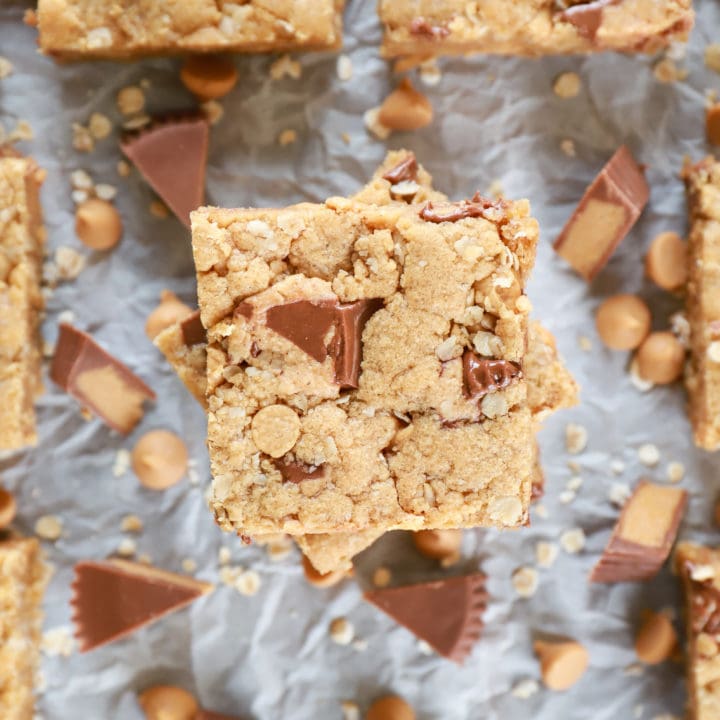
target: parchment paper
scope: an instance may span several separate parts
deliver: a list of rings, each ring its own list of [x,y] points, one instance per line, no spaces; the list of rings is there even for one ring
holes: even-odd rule
[[[20,118],[30,120],[36,138],[19,146],[49,171],[43,195],[51,251],[66,245],[87,254],[88,266],[74,282],[61,284],[49,299],[45,335],[53,343],[59,314],[66,313],[148,381],[160,398],[130,438],[116,436],[97,420],[84,421],[75,402],[49,382],[39,406],[41,444],[36,449],[0,459],[1,480],[18,495],[20,530],[31,534],[37,517],[54,513],[65,523],[62,539],[45,547],[56,571],[47,596],[46,631],[68,628],[71,569],[76,560],[111,555],[127,535],[119,530],[122,517],[135,513],[145,522],[136,547],[161,567],[180,572],[184,558],[196,560],[198,578],[218,581],[218,549],[230,548],[234,564],[258,571],[262,588],[250,598],[221,583],[213,595],[125,640],[86,655],[46,656],[42,667],[47,686],[38,703],[46,720],[141,718],[134,694],[154,682],[181,684],[196,693],[205,707],[259,720],[318,720],[341,718],[340,700],[355,699],[362,707],[387,690],[403,695],[417,710],[419,720],[560,719],[618,720],[683,714],[682,664],[671,662],[633,674],[633,639],[641,608],[680,607],[676,581],[667,568],[652,583],[589,586],[587,576],[607,540],[618,511],[607,498],[612,482],[634,485],[641,475],[663,483],[669,461],[683,462],[691,498],[681,537],[720,544],[711,522],[720,458],[693,449],[680,386],[640,393],[629,380],[626,355],[605,350],[594,332],[593,313],[600,300],[615,291],[638,292],[650,302],[658,330],[682,303],[643,280],[642,258],[649,241],[661,230],[686,230],[685,201],[678,173],[685,155],[698,159],[708,152],[703,129],[705,91],[720,90],[720,78],[702,64],[705,44],[720,41],[720,6],[713,0],[697,0],[698,22],[682,65],[690,71],[686,81],[662,85],[652,74],[653,58],[611,55],[533,60],[482,58],[441,60],[442,81],[426,90],[437,115],[431,127],[381,142],[366,133],[361,115],[380,102],[394,82],[388,65],[378,57],[380,34],[373,1],[351,0],[347,10],[345,50],[355,67],[351,81],[339,81],[333,55],[302,55],[302,79],[269,80],[270,57],[239,57],[240,84],[224,102],[225,117],[212,131],[207,187],[209,204],[274,206],[352,193],[362,185],[390,147],[410,147],[434,175],[437,187],[459,199],[498,180],[509,197],[529,197],[542,228],[541,249],[529,292],[537,314],[557,336],[562,353],[583,388],[582,406],[551,419],[540,437],[547,478],[546,519],[534,512],[532,528],[515,532],[466,532],[463,570],[481,566],[488,573],[491,598],[484,637],[463,668],[424,652],[413,636],[361,600],[361,587],[380,563],[392,569],[396,584],[438,576],[437,565],[418,557],[407,534],[388,535],[359,559],[356,580],[323,591],[304,583],[297,552],[272,563],[263,547],[245,547],[215,527],[202,498],[208,481],[204,414],[142,332],[145,319],[165,287],[194,303],[193,267],[188,233],[175,219],[157,220],[147,211],[154,194],[138,176],[119,178],[117,135],[100,142],[92,155],[73,151],[71,125],[101,111],[120,124],[114,98],[120,88],[146,80],[149,113],[193,106],[178,78],[179,61],[158,59],[129,64],[56,65],[36,52],[35,31],[20,22],[28,1],[0,1],[0,53],[13,61],[15,73],[0,83],[0,121],[10,130]],[[621,142],[627,142],[647,168],[653,196],[641,220],[591,288],[575,276],[552,251],[551,243],[589,182]],[[160,494],[142,489],[131,472],[113,474],[117,454],[152,427],[172,428],[188,442],[197,477]],[[117,203],[126,227],[121,245],[111,253],[89,253],[74,237],[70,173],[79,167],[118,189]],[[592,666],[581,682],[566,694],[541,691],[524,701],[509,692],[521,680],[540,677],[530,646],[538,631],[574,636],[588,646]],[[573,526],[585,530],[588,545],[578,556],[561,552],[553,569],[540,571],[540,586],[532,599],[519,599],[510,580],[515,568],[534,564],[537,541],[552,541]],[[567,69],[579,72],[584,86],[578,98],[563,101],[552,93],[552,79]],[[329,639],[328,624],[341,615],[348,619],[367,648],[337,645]],[[590,434],[586,451],[572,458],[565,450],[564,429],[568,421],[584,425]],[[652,442],[661,450],[660,464],[652,470],[639,463],[637,449]],[[560,495],[576,473],[584,480],[573,503],[560,503]],[[296,129],[299,141],[282,149],[276,141],[281,130]],[[564,139],[574,140],[576,158],[560,151]],[[591,338],[592,350],[580,350],[579,336]],[[613,459],[626,465],[619,475],[610,470]],[[569,459],[579,462],[579,474],[567,467]]]

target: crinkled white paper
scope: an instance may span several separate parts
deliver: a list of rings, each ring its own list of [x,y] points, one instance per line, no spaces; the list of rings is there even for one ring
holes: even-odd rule
[[[653,76],[653,58],[612,55],[534,60],[482,58],[442,60],[442,82],[425,89],[435,108],[436,120],[426,129],[380,142],[365,131],[362,114],[379,103],[394,83],[389,65],[379,58],[380,33],[373,1],[352,0],[346,13],[345,53],[352,59],[352,79],[340,81],[334,55],[301,55],[302,78],[269,79],[270,57],[237,58],[241,81],[223,104],[225,116],[212,130],[207,186],[209,203],[226,206],[275,206],[353,193],[366,181],[389,147],[410,147],[433,174],[438,188],[459,199],[499,181],[508,197],[529,197],[542,228],[541,249],[529,293],[537,314],[556,334],[563,356],[583,388],[582,406],[551,419],[540,437],[547,480],[546,517],[534,510],[532,528],[514,532],[466,532],[463,567],[487,571],[491,598],[484,637],[462,669],[423,650],[415,638],[361,599],[361,589],[381,563],[392,570],[394,583],[427,579],[442,572],[414,552],[408,535],[389,534],[359,559],[355,581],[322,591],[304,583],[297,552],[271,563],[265,550],[220,533],[202,499],[208,482],[204,414],[142,332],[145,319],[165,287],[194,303],[193,266],[188,231],[174,219],[157,220],[148,210],[154,195],[135,173],[125,180],[117,174],[118,134],[100,142],[92,155],[73,151],[71,125],[101,111],[120,124],[114,96],[124,85],[144,84],[150,114],[193,106],[178,77],[179,61],[160,59],[124,64],[57,65],[37,53],[35,31],[21,24],[28,1],[0,0],[0,54],[12,60],[15,73],[0,82],[0,121],[10,131],[21,118],[30,121],[36,137],[19,145],[49,171],[43,195],[51,251],[66,245],[87,255],[88,265],[75,281],[60,285],[49,300],[45,336],[54,342],[59,314],[66,313],[138,373],[158,392],[158,401],[130,438],[116,436],[97,420],[84,421],[75,402],[50,383],[39,407],[41,445],[0,461],[1,480],[18,495],[18,528],[30,534],[40,515],[56,514],[64,523],[63,538],[45,548],[57,571],[48,592],[46,630],[70,626],[69,596],[73,562],[111,555],[128,536],[159,566],[180,572],[187,557],[197,562],[197,577],[219,581],[218,550],[229,547],[233,563],[259,572],[261,589],[250,598],[221,583],[213,595],[125,640],[85,655],[45,657],[46,688],[38,705],[45,720],[140,719],[135,693],[153,683],[181,684],[196,693],[204,707],[258,720],[331,720],[341,717],[340,701],[354,698],[364,710],[371,698],[389,690],[409,699],[421,720],[614,720],[683,714],[683,667],[674,661],[633,674],[633,638],[641,609],[679,608],[677,583],[667,568],[650,584],[588,585],[586,576],[605,545],[618,511],[608,499],[614,482],[632,486],[642,476],[665,483],[670,461],[685,465],[683,486],[692,494],[681,537],[720,544],[711,520],[713,502],[720,487],[720,458],[693,449],[680,386],[640,393],[629,380],[627,355],[603,349],[594,328],[593,313],[600,300],[615,291],[638,292],[650,302],[658,330],[682,303],[644,280],[642,258],[650,240],[662,230],[686,231],[685,199],[678,175],[685,154],[698,159],[710,151],[703,138],[705,92],[720,89],[720,77],[702,64],[705,45],[720,41],[720,5],[714,0],[698,0],[698,21],[685,57],[675,61],[690,72],[686,80],[663,85]],[[623,141],[647,167],[653,195],[644,216],[590,288],[553,253],[551,244],[590,180]],[[188,442],[197,477],[159,494],[141,488],[131,471],[114,475],[117,452],[130,449],[143,432],[158,427],[173,429]],[[90,253],[75,239],[70,173],[79,167],[119,189],[116,202],[126,225],[122,244],[110,253]],[[581,682],[566,694],[541,691],[525,700],[510,692],[521,681],[539,676],[531,639],[539,631],[576,637],[590,649],[591,667]],[[510,580],[515,568],[534,565],[537,541],[558,543],[562,532],[582,527],[588,542],[578,555],[561,550],[553,568],[539,570],[539,587],[533,598],[519,599]],[[578,98],[562,100],[552,92],[553,78],[569,69],[580,74],[583,86]],[[341,615],[351,622],[360,643],[341,646],[330,641],[328,623]],[[587,449],[573,457],[565,451],[564,428],[571,421],[588,429]],[[638,448],[647,442],[660,448],[660,463],[651,469],[639,463]],[[136,513],[145,525],[141,534],[121,533],[121,519]],[[574,500],[562,504],[561,495],[574,476],[583,478]],[[298,142],[282,148],[276,140],[286,128],[297,131]],[[574,158],[560,150],[572,140]]]

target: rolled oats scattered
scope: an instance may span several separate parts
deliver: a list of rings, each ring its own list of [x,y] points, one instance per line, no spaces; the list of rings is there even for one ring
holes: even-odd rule
[[[520,597],[528,598],[533,596],[537,589],[539,581],[538,571],[530,567],[522,567],[514,571],[512,578],[513,587]]]
[[[539,503],[534,506],[535,515],[540,518],[545,519],[549,517],[549,512],[544,504]]]
[[[667,477],[669,481],[675,483],[680,482],[683,478],[685,474],[685,468],[683,464],[679,462],[670,462],[667,467]]]
[[[576,475],[570,478],[565,486],[569,490],[575,491],[579,490],[583,483],[582,477]]]
[[[563,549],[566,552],[570,554],[576,554],[582,551],[585,546],[586,538],[584,532],[581,528],[573,528],[564,532],[560,537],[560,543]]]
[[[654,467],[660,462],[660,452],[656,445],[649,443],[641,445],[638,449],[638,458],[642,464],[648,467]]]
[[[88,172],[82,169],[73,170],[70,176],[71,184],[73,188],[83,190],[91,190],[94,185],[93,179]]]
[[[58,278],[62,280],[72,280],[78,277],[86,265],[86,257],[72,248],[63,246],[56,249],[54,259],[58,273]]]
[[[138,114],[124,121],[122,125],[123,129],[129,131],[139,130],[149,124],[150,124],[151,120],[150,116],[146,114]]]
[[[73,137],[72,142],[73,148],[79,152],[92,152],[94,149],[94,139],[88,128],[78,123],[72,123],[72,129]]]
[[[184,558],[182,561],[182,568],[185,573],[191,574],[195,572],[197,568],[197,563],[194,559],[190,558]]]
[[[518,682],[511,690],[511,694],[515,697],[523,700],[528,699],[537,693],[540,688],[539,684],[535,679],[528,678]]]
[[[94,139],[99,140],[107,138],[112,133],[112,123],[108,117],[101,113],[96,112],[91,114],[88,123],[88,128]]]
[[[390,135],[392,131],[381,123],[379,119],[379,107],[375,107],[365,111],[363,118],[366,129],[376,137],[381,140],[387,139]]]
[[[629,485],[623,483],[613,482],[610,487],[608,495],[610,502],[619,507],[623,506],[631,495],[632,494]]]
[[[113,476],[117,478],[125,474],[129,469],[131,461],[131,453],[126,449],[121,449],[116,452],[112,470]]]
[[[61,626],[49,630],[43,633],[41,641],[41,650],[47,657],[58,657],[56,656],[68,657],[75,651],[75,640],[71,628],[65,626]]]
[[[576,493],[572,490],[564,490],[559,494],[558,499],[561,504],[569,504],[574,501],[576,497]]]
[[[622,474],[625,470],[625,464],[623,460],[617,459],[613,459],[610,464],[610,468],[613,473],[618,475]]]
[[[43,515],[36,521],[34,529],[36,535],[45,540],[54,541],[61,537],[63,530],[63,524],[60,518],[54,515]]]
[[[539,567],[544,568],[550,568],[555,562],[559,553],[559,547],[554,543],[543,541],[539,541],[536,545],[535,549],[536,553],[536,561]]]
[[[657,62],[653,67],[653,74],[658,81],[662,83],[672,83],[683,80],[688,76],[688,71],[683,68],[679,68],[674,60],[669,57],[665,57]]]
[[[329,627],[330,638],[336,643],[340,645],[349,645],[352,641],[354,637],[354,627],[346,618],[340,617],[332,620]]]
[[[117,188],[109,184],[100,183],[95,186],[95,194],[98,198],[103,200],[110,201],[116,197],[117,193]]]
[[[566,427],[565,433],[566,449],[570,454],[578,454],[584,451],[587,445],[588,439],[588,433],[585,427],[581,425],[573,423],[569,423]]]
[[[143,525],[142,521],[139,517],[135,515],[129,514],[122,518],[120,527],[123,532],[141,532],[143,529]]]
[[[231,552],[229,548],[223,546],[218,549],[218,563],[221,565],[226,565],[230,563],[231,559]]]
[[[253,596],[259,591],[261,584],[260,577],[258,573],[252,570],[248,570],[241,573],[236,579],[234,584],[239,593],[245,596]]]
[[[293,60],[287,53],[276,60],[271,64],[269,73],[272,80],[279,80],[286,76],[294,79],[300,79],[302,71],[301,65],[298,61]]]
[[[137,86],[128,86],[121,89],[118,93],[116,100],[118,110],[124,115],[133,115],[142,111],[145,106],[145,95],[141,87]]]
[[[336,69],[338,78],[342,81],[347,81],[351,79],[353,74],[353,67],[351,58],[348,55],[342,54],[337,58]]]

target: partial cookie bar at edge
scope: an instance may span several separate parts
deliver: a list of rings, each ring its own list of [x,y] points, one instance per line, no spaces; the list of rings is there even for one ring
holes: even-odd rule
[[[720,549],[684,542],[677,547],[674,559],[675,569],[682,583],[685,599],[687,651],[686,655],[688,698],[688,720],[716,720],[720,715],[720,690],[717,682],[720,671],[720,654],[718,650],[720,639]]]
[[[291,534],[381,528],[458,527],[484,524],[510,526],[526,522],[533,454],[533,434],[522,371],[529,303],[522,293],[522,283],[534,261],[537,223],[529,217],[527,203],[492,202],[479,198],[467,203],[375,207],[335,197],[323,205],[306,204],[280,210],[242,210],[202,209],[193,214],[193,237],[202,321],[208,331],[209,444],[214,478],[213,506],[221,526],[248,534],[283,531]],[[365,327],[346,325],[339,314],[367,302],[375,307]],[[339,370],[361,348],[362,370],[358,384]],[[297,316],[320,327],[306,338],[295,335]],[[467,457],[467,464],[448,472],[449,457]]]
[[[32,159],[21,157],[9,148],[0,146],[0,450],[11,450],[33,445],[37,442],[34,401],[43,390],[41,376],[40,320],[44,304],[41,292],[42,267],[46,236],[38,192],[46,174]]]
[[[572,6],[563,10],[555,0],[487,0],[482,3],[469,3],[462,0],[417,1],[413,0],[380,0],[378,10],[384,30],[383,53],[386,57],[411,56],[425,58],[439,55],[479,53],[530,56],[597,52],[607,50],[653,53],[675,41],[686,40],[695,20],[691,0],[658,0],[652,3],[645,0],[598,0],[586,3],[565,3]]]
[[[43,598],[50,573],[43,559],[40,543],[34,538],[5,538],[0,541],[0,603],[3,609],[0,615],[0,635],[2,642],[0,649],[0,716],[5,720],[28,720],[35,716],[35,691],[39,672]]]
[[[241,3],[218,3],[214,0],[158,0],[140,3],[135,0],[117,0],[111,3],[94,0],[39,0],[37,14],[40,48],[44,53],[63,60],[78,60],[98,58],[115,59],[132,59],[146,56],[222,52],[252,53],[297,50],[329,50],[339,48],[342,42],[342,14],[345,0],[283,0],[273,3],[272,11],[267,8],[267,3],[257,0]]]
[[[684,168],[683,175],[687,189],[690,229],[688,237],[688,282],[686,294],[686,307],[690,327],[689,356],[685,377],[689,400],[688,410],[696,445],[707,450],[717,450],[720,446],[720,162],[710,157],[695,165],[689,165]]]

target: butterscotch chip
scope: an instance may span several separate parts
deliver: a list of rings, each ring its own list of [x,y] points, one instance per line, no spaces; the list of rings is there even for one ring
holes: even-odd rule
[[[303,569],[307,582],[317,587],[324,588],[333,586],[337,584],[347,577],[347,573],[343,570],[323,574],[317,571],[308,558],[303,555],[302,560]]]
[[[4,529],[12,522],[15,517],[17,509],[16,502],[13,494],[3,488],[0,488],[0,529]]]
[[[417,130],[430,124],[433,118],[433,110],[430,101],[413,87],[410,80],[406,78],[400,84],[383,102],[379,110],[378,119],[383,126],[392,130],[407,131]]]
[[[231,59],[225,56],[209,55],[194,55],[187,58],[181,70],[180,78],[185,87],[202,101],[206,101],[221,98],[230,93],[237,83],[238,74],[234,64]]]
[[[365,720],[415,720],[416,716],[414,711],[410,705],[401,698],[396,696],[387,696],[374,701],[368,710]]]
[[[710,143],[714,145],[720,145],[720,102],[717,102],[707,108],[706,113],[706,128],[707,138]]]
[[[648,277],[661,288],[671,291],[682,287],[687,279],[687,246],[685,242],[676,232],[663,232],[655,237],[645,258],[645,270]]]
[[[413,541],[418,551],[427,557],[440,560],[451,557],[459,552],[462,541],[462,530],[422,530],[413,533]]]
[[[96,250],[107,250],[115,246],[119,241],[122,235],[123,227],[119,213],[113,205],[105,200],[97,198],[91,198],[81,203],[76,209],[75,228],[77,236],[86,246]]]
[[[566,99],[576,97],[579,93],[582,86],[581,80],[577,73],[571,72],[565,72],[557,76],[553,84],[553,92],[559,97]]]
[[[677,646],[677,634],[667,614],[650,612],[645,619],[638,631],[635,642],[635,648],[637,656],[642,662],[653,665],[658,664],[670,658]]]
[[[535,641],[533,649],[540,660],[542,681],[549,689],[559,691],[567,690],[577,682],[585,672],[589,663],[589,654],[585,647],[576,641],[557,642]]]
[[[154,686],[141,693],[138,700],[147,720],[195,720],[199,707],[195,698],[188,692],[182,688],[171,686]]]
[[[186,474],[188,465],[188,456],[187,449],[183,441],[174,433],[164,430],[155,430],[147,433],[138,441],[132,452],[132,467],[142,485],[152,490],[164,490],[176,484]]]
[[[655,384],[669,384],[679,379],[682,374],[685,360],[685,349],[679,340],[670,332],[665,331],[651,333],[637,350],[637,369],[641,378]]]
[[[150,340],[154,340],[157,335],[167,328],[180,322],[193,313],[192,309],[181,301],[175,294],[167,290],[162,290],[160,304],[151,312],[147,319],[145,326],[145,332]]]
[[[625,294],[619,294],[606,299],[600,306],[596,315],[596,326],[603,343],[609,348],[619,350],[628,350],[637,348],[648,335],[651,325],[651,313],[645,302],[635,295]]]
[[[251,429],[253,440],[258,449],[274,458],[281,457],[292,449],[300,434],[300,420],[296,412],[287,406],[275,404],[264,408],[253,416]]]

